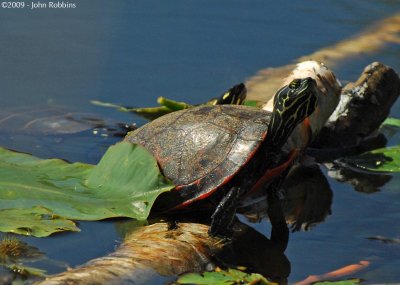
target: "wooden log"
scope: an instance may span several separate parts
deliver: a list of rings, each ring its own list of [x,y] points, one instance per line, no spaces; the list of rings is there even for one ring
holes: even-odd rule
[[[376,135],[376,132],[381,124],[388,116],[391,108],[397,99],[400,93],[400,79],[396,72],[391,68],[380,63],[374,62],[366,67],[359,78],[355,83],[349,83],[343,90],[340,102],[334,113],[332,114],[327,123],[321,130],[319,135],[313,143],[313,147],[319,148],[329,152],[332,149],[359,147],[361,143],[373,135]]]
[[[81,266],[47,278],[35,284],[57,285],[58,284],[80,285],[99,284],[145,284],[157,274],[164,276],[173,276],[184,272],[205,270],[210,262],[210,257],[223,246],[221,242],[208,236],[208,225],[193,223],[180,223],[175,228],[171,228],[171,224],[162,222],[139,228],[127,236],[123,242],[116,251],[106,256],[94,259]]]

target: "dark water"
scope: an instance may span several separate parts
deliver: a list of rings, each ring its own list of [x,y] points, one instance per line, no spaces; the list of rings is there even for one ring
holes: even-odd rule
[[[202,102],[231,86],[255,74],[259,69],[287,64],[299,57],[358,33],[375,21],[400,11],[400,1],[278,1],[205,1],[77,1],[75,9],[0,9],[0,64],[1,108],[8,109],[24,106],[44,105],[50,103],[85,112],[93,112],[116,121],[144,123],[140,118],[91,105],[88,100],[94,99],[137,106],[153,105],[158,95],[195,103]],[[298,232],[291,235],[286,255],[291,263],[290,283],[299,281],[311,274],[320,274],[367,259],[371,264],[368,270],[354,274],[372,283],[400,282],[400,245],[369,240],[365,237],[380,235],[395,238],[400,236],[399,212],[400,194],[398,185],[400,176],[396,175],[377,192],[368,194],[355,191],[351,185],[328,178],[333,194],[332,213],[325,222],[306,232]],[[119,238],[113,222],[81,223],[82,233],[56,235],[45,239],[25,238],[29,243],[38,247],[50,258],[64,261],[72,267],[112,251]],[[55,148],[52,142],[33,142],[30,149],[26,150],[26,137],[3,138],[7,147],[28,151],[42,157],[56,156],[75,161],[96,162],[107,145],[118,139],[103,139],[91,141],[76,141],[66,137],[57,142],[60,148]],[[400,71],[400,47],[392,43],[377,53],[358,57],[342,64],[335,72],[344,81],[355,79],[367,63],[378,60]],[[269,233],[269,224],[265,222],[254,225],[260,232]],[[400,117],[400,102],[392,109],[392,115]],[[60,269],[48,268],[52,273]]]

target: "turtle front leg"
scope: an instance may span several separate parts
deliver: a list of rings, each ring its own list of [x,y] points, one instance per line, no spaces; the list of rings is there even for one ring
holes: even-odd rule
[[[282,252],[286,250],[289,238],[289,230],[284,216],[282,204],[281,200],[277,197],[268,198],[269,204],[268,211],[268,215],[272,226],[270,239]]]
[[[284,174],[277,178],[272,183],[268,188],[268,215],[272,226],[270,239],[277,245],[282,252],[286,250],[289,238],[289,231],[283,210],[282,201],[278,194],[288,171],[287,170]]]
[[[236,213],[237,204],[240,196],[240,188],[233,186],[228,192],[221,200],[211,217],[211,225],[208,233],[212,236],[231,237],[233,233],[232,226],[233,221]]]

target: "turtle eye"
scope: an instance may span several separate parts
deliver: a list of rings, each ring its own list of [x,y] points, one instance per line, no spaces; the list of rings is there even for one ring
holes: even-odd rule
[[[300,79],[296,79],[294,80],[289,84],[289,88],[292,89],[298,89],[296,88],[300,87],[301,81]]]

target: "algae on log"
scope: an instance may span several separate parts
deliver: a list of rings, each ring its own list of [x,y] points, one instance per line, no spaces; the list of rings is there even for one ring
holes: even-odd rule
[[[345,60],[358,55],[375,52],[383,48],[389,43],[400,43],[400,15],[395,15],[377,23],[357,36],[344,40],[334,45],[323,48],[311,54],[303,56],[295,60],[295,63],[280,67],[274,68],[268,68],[261,70],[255,75],[246,80],[247,94],[247,99],[268,102],[283,83],[283,79],[295,68],[295,64],[307,60],[313,60],[322,62],[332,69],[332,68]]]

